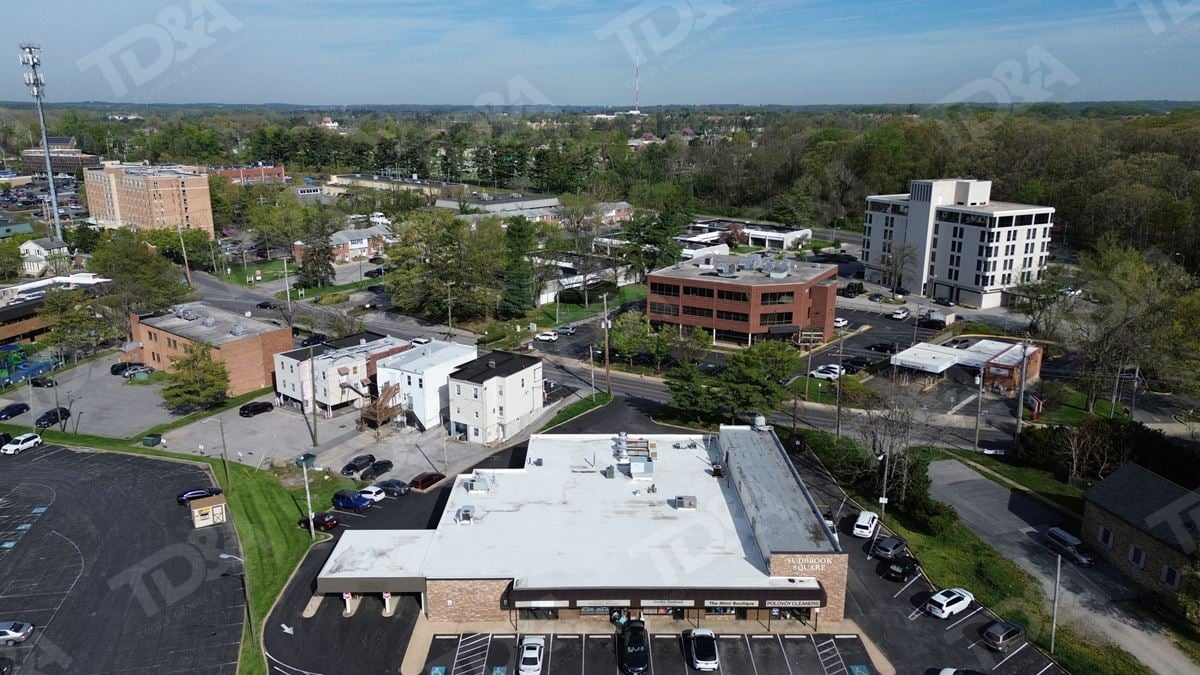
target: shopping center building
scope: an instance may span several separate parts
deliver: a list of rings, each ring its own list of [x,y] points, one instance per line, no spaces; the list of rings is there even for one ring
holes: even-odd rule
[[[618,611],[700,622],[728,617],[764,620],[781,617],[843,619],[848,558],[822,517],[823,510],[808,490],[770,427],[725,426],[716,434],[634,436],[625,434],[535,435],[530,439],[525,465],[514,469],[480,469],[456,477],[436,529],[415,531],[346,530],[316,580],[319,594],[417,594],[429,621],[448,621],[605,618]]]

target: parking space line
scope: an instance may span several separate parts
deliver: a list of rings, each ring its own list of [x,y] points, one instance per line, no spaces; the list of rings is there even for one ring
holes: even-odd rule
[[[742,636],[745,641],[752,667],[754,671],[755,675],[758,673],[756,663],[755,665],[753,654],[753,650],[750,645],[749,637],[744,635]]]
[[[991,669],[994,671],[1000,668],[1003,664],[1025,648],[1030,643],[1025,642],[1018,648],[1011,653],[998,663]]]
[[[345,511],[335,509],[331,509],[331,511],[339,514],[356,516],[361,518],[366,516],[364,514]]]
[[[782,637],[778,635],[776,635],[779,645],[784,657],[784,662],[786,667],[788,671],[788,675],[793,675],[793,672],[790,666],[790,660],[785,649],[783,644]]]
[[[913,578],[902,587],[893,595],[893,599],[897,597],[916,581],[920,579],[921,575],[919,574]]]
[[[59,447],[58,449],[47,453],[42,453],[35,457],[29,461],[39,461],[46,458],[66,450],[66,447]]]
[[[961,619],[950,625],[944,631],[948,631],[952,629],[971,618],[973,616],[985,608],[981,605]]]
[[[1054,662],[1049,662],[1043,669],[1039,671],[1036,675],[1040,675],[1055,665]]]

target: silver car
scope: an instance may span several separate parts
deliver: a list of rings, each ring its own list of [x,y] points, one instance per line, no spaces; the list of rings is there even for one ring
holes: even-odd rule
[[[22,622],[11,621],[9,622],[0,622],[0,642],[7,645],[12,645],[17,643],[26,641],[31,635],[34,628],[33,624]]]

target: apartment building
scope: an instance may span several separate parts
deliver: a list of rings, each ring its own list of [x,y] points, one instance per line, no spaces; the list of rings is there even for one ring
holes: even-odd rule
[[[394,386],[396,391],[387,403],[401,408],[405,414],[407,423],[414,424],[424,430],[430,429],[442,424],[444,419],[448,419],[449,393],[448,381],[451,373],[478,357],[476,346],[438,340],[434,340],[409,350],[386,358],[378,362],[377,385],[381,398],[389,387]]]
[[[107,162],[103,166],[84,170],[89,221],[103,228],[129,227],[136,229],[182,228],[203,230],[211,236],[214,232],[208,177],[193,168],[176,165],[148,165]]]
[[[532,356],[496,351],[481,356],[455,370],[448,378],[450,424],[451,434],[468,442],[490,445],[507,440],[518,433],[538,416],[544,407],[544,398],[541,360]]]
[[[913,180],[907,194],[868,196],[862,243],[866,280],[934,298],[945,298],[969,307],[994,308],[1005,303],[1004,292],[1022,283],[1043,278],[1053,224],[1053,207],[991,201],[991,181],[968,179]]]
[[[770,338],[787,339],[805,332],[827,337],[832,334],[835,315],[837,266],[775,259],[764,255],[725,256],[698,258],[653,272],[647,278],[649,289],[647,313],[651,321],[669,326],[699,326],[711,331],[714,340],[748,346],[754,342]]]
[[[76,147],[76,139],[72,136],[49,136],[46,147],[49,151],[52,171],[57,176],[75,177],[80,170],[101,165],[101,161],[98,156],[84,153]],[[44,178],[46,173],[45,152],[42,147],[23,150],[21,154],[21,172],[26,175]]]
[[[290,329],[248,317],[199,302],[179,304],[171,310],[131,316],[132,341],[124,348],[123,361],[143,363],[159,370],[171,371],[175,360],[184,356],[189,345],[202,344],[211,348],[212,360],[225,364],[229,379],[229,396],[236,396],[273,385],[273,355],[288,349],[294,344]]]
[[[333,233],[330,237],[331,250],[334,263],[339,264],[357,260],[364,260],[383,253],[388,245],[396,240],[390,227],[383,225],[374,225],[365,228],[341,230]],[[302,240],[293,243],[293,254],[298,264],[302,262],[305,246]]]
[[[274,355],[275,389],[280,405],[292,405],[310,413],[314,402],[326,413],[348,406],[360,407],[370,400],[379,361],[408,350],[413,346],[409,341],[373,332],[361,332],[313,346],[288,350]]]

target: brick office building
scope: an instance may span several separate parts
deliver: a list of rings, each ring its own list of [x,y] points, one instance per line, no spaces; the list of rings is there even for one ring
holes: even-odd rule
[[[668,621],[689,621],[693,626],[732,618],[767,621],[773,618],[841,620],[844,615],[848,558],[774,432],[767,428],[724,426],[718,434],[631,436],[624,434],[532,435],[524,467],[479,470],[456,477],[436,530],[346,530],[317,578],[317,592],[325,595],[402,593],[417,594],[430,621],[561,619],[606,619],[617,611]]]
[[[805,331],[820,331],[823,337],[832,335],[836,301],[836,266],[792,261],[778,261],[768,257],[714,255],[692,260],[652,272],[648,277],[647,313],[651,321],[672,326],[700,326],[713,332],[714,340],[746,345],[771,336],[787,337]]]
[[[292,349],[294,342],[290,329],[261,321],[199,302],[177,305],[173,310],[131,316],[132,341],[125,348],[124,361],[144,363],[158,370],[171,371],[173,361],[184,356],[188,345],[199,343],[210,347],[213,360],[224,363],[229,376],[229,396],[236,396],[273,385],[274,354]]]
[[[1197,559],[1197,539],[1200,535],[1200,495],[1136,464],[1127,463],[1084,493],[1085,507],[1079,539],[1095,550],[1143,591],[1158,597],[1170,605],[1174,605],[1182,584],[1184,570]]]

